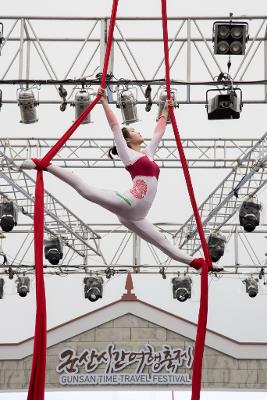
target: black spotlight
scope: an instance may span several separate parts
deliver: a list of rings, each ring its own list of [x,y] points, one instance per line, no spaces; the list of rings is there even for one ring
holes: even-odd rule
[[[172,279],[173,289],[173,298],[177,299],[178,301],[183,302],[190,298],[191,298],[191,287],[192,281],[190,277],[189,276],[186,276],[182,277],[177,277]]]
[[[245,231],[247,232],[251,232],[259,225],[260,219],[260,215],[261,205],[251,200],[247,201],[244,201],[241,206],[239,213],[239,217],[240,225],[243,226]]]
[[[0,278],[0,299],[4,298],[3,297],[4,291],[4,283],[5,283],[3,278]]]
[[[218,21],[213,24],[213,34],[214,50],[214,54],[223,55],[244,55],[245,51],[246,43],[248,39],[248,24],[245,22],[236,22]]]
[[[5,200],[0,203],[0,223],[1,229],[5,232],[9,232],[13,229],[16,224],[17,226],[18,213],[17,206],[11,201],[7,201]]]
[[[218,89],[211,89],[206,92],[206,105],[208,117],[209,120],[230,119],[239,119],[242,108],[242,93],[241,89],[238,88],[234,89],[221,89],[219,94],[214,97],[209,98],[209,92],[218,92]],[[225,93],[220,93],[224,91],[228,91]]]
[[[18,277],[17,282],[16,280],[17,286],[17,291],[20,297],[26,297],[30,290],[30,281],[29,277],[28,277],[22,276],[24,277]]]
[[[54,238],[53,238],[45,240],[44,242],[45,258],[53,265],[57,265],[59,262],[63,257],[63,245],[62,240],[58,237]]]
[[[246,286],[246,293],[248,293],[249,297],[251,297],[252,298],[257,296],[258,292],[258,279],[255,279],[251,277],[252,278],[246,278],[246,279],[242,281]]]
[[[94,276],[95,277],[88,277],[84,278],[84,295],[89,301],[94,302],[96,301],[100,298],[102,298],[103,292],[103,284],[104,282],[102,277],[98,277]]]
[[[216,262],[223,256],[225,248],[226,238],[218,232],[214,233],[212,233],[209,235],[208,242],[208,247],[211,258],[213,262]]]

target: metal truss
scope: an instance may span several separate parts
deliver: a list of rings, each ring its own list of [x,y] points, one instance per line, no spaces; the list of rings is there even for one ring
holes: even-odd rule
[[[187,266],[181,266],[174,262],[170,265],[165,264],[164,255],[157,251],[149,244],[141,240],[134,234],[126,229],[123,225],[115,224],[96,223],[92,225],[95,232],[102,237],[103,247],[105,242],[112,243],[112,254],[110,254],[106,265],[91,262],[90,264],[69,263],[63,262],[58,266],[45,265],[45,274],[51,275],[78,274],[93,273],[105,275],[108,277],[118,274],[125,273],[129,271],[141,273],[162,273],[162,268],[164,268],[164,273],[169,274],[183,273],[198,274]],[[244,232],[242,227],[235,223],[226,223],[220,231],[227,236],[227,246],[233,246],[234,259],[223,265],[224,269],[222,275],[234,274],[243,275],[264,273],[267,267],[266,258],[260,259],[255,252],[253,248],[253,241],[257,242],[260,236],[267,233],[267,224],[263,224],[254,231],[248,235]],[[34,265],[20,262],[19,264],[15,263],[0,266],[0,274],[23,273],[30,274],[34,274]],[[164,235],[170,239],[177,229],[177,224],[173,223],[156,223],[155,225]],[[21,223],[11,232],[14,234],[33,234],[32,225],[27,223]],[[150,251],[151,257],[148,263],[143,263],[143,256],[146,250]],[[128,262],[130,253],[133,259],[127,263],[124,262],[123,257],[126,253]]]
[[[232,168],[235,164],[242,168],[246,168],[245,164],[238,162],[246,153],[259,142],[255,139],[218,139],[210,138],[206,139],[190,138],[191,139],[184,138],[182,141],[189,167],[194,168]],[[98,138],[82,139],[70,138],[52,161],[60,166],[74,168],[122,168],[123,166],[120,160],[111,160],[108,156],[108,150],[113,144],[113,139]],[[45,138],[0,138],[0,148],[7,157],[19,162],[25,159],[35,157],[42,158],[55,143],[57,139]],[[155,155],[155,159],[161,168],[181,168],[180,160],[175,139],[163,139]],[[253,162],[257,160],[251,158],[249,162]]]
[[[45,205],[45,231],[52,236],[60,236],[67,247],[84,259],[84,263],[88,263],[88,258],[93,255],[98,257],[105,264],[105,260],[99,246],[99,242],[100,236],[52,195],[46,190],[44,199]],[[1,164],[0,179],[0,197],[9,199],[15,202],[22,213],[27,216],[33,219],[34,205],[34,198],[35,182],[25,171],[20,171],[13,161],[7,158],[5,154],[0,151],[0,160]]]
[[[234,215],[239,208],[244,200],[257,194],[267,182],[267,174],[266,170],[267,160],[267,133],[265,133],[262,138],[258,141],[246,155],[240,158],[237,164],[227,176],[199,207],[199,211],[206,236],[211,232],[219,231]],[[178,247],[184,249],[189,253],[193,255],[201,248],[201,244],[193,214],[174,235],[174,240]],[[244,167],[241,170],[240,166]]]
[[[4,36],[1,46],[0,85],[9,85],[3,99],[3,103],[17,103],[16,92],[12,86],[15,82],[17,87],[34,86],[39,93],[38,98],[39,103],[60,103],[58,88],[60,82],[68,85],[70,91],[67,100],[68,104],[73,102],[73,96],[78,87],[89,86],[95,89],[99,84],[99,79],[95,79],[103,64],[109,20],[109,17],[62,17],[2,16],[1,21],[4,25]],[[217,76],[222,72],[227,72],[228,56],[217,56],[213,55],[212,36],[212,25],[217,20],[241,20],[249,23],[249,36],[245,56],[232,56],[230,73],[235,85],[245,85],[243,95],[243,103],[266,103],[267,69],[266,16],[243,16],[169,17],[169,41],[172,83],[177,87],[179,104],[205,104],[205,88],[206,84],[218,86]],[[126,18],[119,17],[116,23],[109,72],[112,76],[110,100],[116,103],[116,94],[112,94],[116,87],[125,88],[133,83],[138,86],[137,103],[145,103],[143,84],[149,83],[158,85],[153,92],[153,101],[156,101],[160,86],[164,84],[164,61],[163,54],[157,47],[162,41],[161,18],[137,17]],[[62,50],[59,59],[57,50],[59,45]],[[150,57],[143,56],[149,50]],[[251,85],[255,89],[251,95]],[[43,89],[38,91],[40,83]]]

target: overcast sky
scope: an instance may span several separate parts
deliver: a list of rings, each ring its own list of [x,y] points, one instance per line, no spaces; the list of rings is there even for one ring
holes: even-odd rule
[[[266,290],[263,286],[258,297],[252,300],[244,293],[244,288],[239,277],[219,281],[213,278],[210,285],[211,300],[209,319],[210,328],[240,340],[257,340],[266,341],[267,319],[262,317],[266,314]],[[76,0],[72,2],[48,0],[43,2],[30,0],[25,1],[1,1],[1,15],[83,16],[106,16],[110,14],[112,0],[95,1]],[[66,278],[49,278],[47,285],[49,327],[54,326],[91,310],[93,305],[82,299],[82,290],[81,277],[72,276],[68,283]],[[13,287],[15,282],[7,282],[8,295],[0,305],[0,314],[7,318],[11,314],[15,317],[13,322],[9,320],[0,331],[0,342],[20,341],[32,335],[34,322],[34,291],[24,299],[18,298]],[[180,2],[176,0],[167,0],[169,15],[188,16],[192,15],[223,16],[232,12],[236,15],[267,15],[265,1],[259,0],[248,2],[243,0],[216,2],[209,0],[202,2],[191,0]],[[55,113],[51,115],[49,107],[42,109],[40,123],[25,127],[20,125],[15,118],[10,118],[11,113],[5,114],[4,108],[1,112],[1,134],[17,136],[24,135],[27,129],[28,135],[33,137],[39,134],[53,137],[67,128],[71,118]],[[146,289],[151,277],[134,277],[136,292],[140,298],[192,320],[196,321],[199,297],[198,278],[196,280],[191,301],[184,303],[182,307],[171,299],[170,283],[162,286],[160,299],[157,291],[148,294]],[[178,214],[176,190],[171,197],[171,182],[175,182],[180,190],[185,190],[181,173],[177,179],[175,170],[162,171],[162,182],[159,188],[160,194],[150,215],[151,221],[183,221],[183,213]],[[222,137],[225,133],[225,124],[212,125],[207,122],[203,107],[193,106],[190,110],[181,108],[179,112],[179,122],[183,136]],[[266,130],[265,114],[267,105],[254,107],[246,107],[240,120],[227,125],[227,135],[235,137],[241,134],[245,137],[260,137]],[[119,3],[118,16],[160,16],[160,0],[121,0]],[[124,287],[125,277],[119,277],[107,283],[105,298],[95,306],[99,307],[120,297]],[[205,171],[209,176],[201,190],[197,187],[196,194],[199,199],[204,199],[216,184],[216,175],[223,176],[227,172]],[[60,191],[64,192],[64,198],[71,203],[76,212],[81,205],[75,196],[75,205],[70,190],[54,180],[48,183],[49,189],[53,187],[60,199]],[[106,221],[115,222],[113,216],[95,206],[89,208],[90,217],[99,222]],[[103,187],[111,187],[106,171],[98,171],[96,180],[94,171],[78,171],[93,181],[103,181]],[[251,393],[233,394],[229,392],[220,394],[216,392],[216,400],[227,396],[227,400],[251,398]],[[47,400],[66,400],[74,397],[74,393],[47,394]],[[170,398],[170,393],[157,392],[152,394],[143,391],[142,399],[154,399],[160,396],[166,400]],[[25,394],[0,394],[0,399],[10,400],[25,399]],[[94,125],[87,128],[92,136],[97,124],[101,124],[101,115],[97,110]],[[116,180],[124,184],[127,180],[121,171],[116,171]],[[99,400],[107,399],[107,393],[95,392],[94,399]],[[175,398],[179,400],[190,399],[189,394],[177,392]],[[214,395],[210,392],[202,394],[202,400],[214,399]],[[88,394],[82,393],[75,395],[76,400],[88,398]],[[154,281],[155,288],[162,284],[161,278],[157,276]],[[253,399],[263,399],[266,394],[253,394]],[[151,131],[151,116],[149,122],[142,122],[137,126],[149,126]],[[178,209],[189,209],[184,199]],[[192,172],[194,182],[198,182],[198,172]],[[125,391],[122,395],[117,394],[113,399],[125,398]],[[137,396],[129,391],[127,400]],[[55,293],[57,293],[57,303],[53,302]],[[266,240],[260,244],[264,248]],[[17,112],[13,105],[12,113]],[[68,296],[71,292],[71,302]],[[238,320],[238,325],[232,322]]]

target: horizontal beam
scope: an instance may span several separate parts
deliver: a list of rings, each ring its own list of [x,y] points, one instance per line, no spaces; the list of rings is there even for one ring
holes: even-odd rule
[[[230,138],[221,139],[211,138],[202,139],[194,138],[183,138],[182,142],[187,160],[190,168],[232,168],[236,165],[243,166],[239,163],[239,159],[251,149],[258,141],[258,139]],[[123,168],[123,165],[119,159],[111,160],[108,156],[108,149],[113,146],[113,140],[111,136],[110,138],[92,138],[88,139],[70,138],[66,144],[52,161],[57,165],[70,168]],[[37,139],[21,137],[19,138],[0,138],[0,145],[4,153],[16,163],[19,163],[26,158],[39,157],[43,157],[52,146],[56,143],[57,139],[53,138],[41,137]],[[155,160],[161,168],[172,168],[176,169],[181,167],[181,165],[176,143],[174,138],[167,138],[162,140],[155,154]],[[145,138],[145,143],[149,142],[149,138]]]
[[[89,21],[103,19],[110,19],[110,16],[97,16],[93,17],[75,16],[36,16],[14,15],[12,16],[1,16],[1,20],[27,19],[32,20],[48,20],[71,21]],[[168,19],[170,21],[193,20],[215,20],[219,19],[230,20],[240,20],[265,19],[267,18],[267,15],[248,15],[232,16],[226,15],[222,16],[187,16],[175,17],[169,16]],[[143,16],[138,16],[134,17],[134,16],[129,17],[123,16],[117,16],[116,19],[118,21],[161,21],[162,17],[160,16],[151,17]]]
[[[99,79],[48,79],[50,80],[42,79],[2,79],[0,82],[1,85],[32,85],[36,84],[41,85],[52,85],[52,86],[56,84],[69,86],[70,85],[99,86],[101,82]],[[219,85],[221,88],[226,87],[232,84],[234,86],[257,85],[267,85],[267,79],[263,79],[261,80],[250,80],[246,81],[244,80],[229,81],[225,80],[222,85],[221,81],[185,81],[171,80],[171,85],[174,86],[215,86],[217,89]],[[126,85],[142,86],[143,85],[160,86],[165,85],[165,79],[160,79],[155,80],[143,79],[129,79],[111,80],[107,80],[108,85],[117,85],[121,86]]]

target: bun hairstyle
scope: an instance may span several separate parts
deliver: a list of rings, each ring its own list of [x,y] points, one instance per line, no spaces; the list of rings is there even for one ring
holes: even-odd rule
[[[114,159],[113,155],[118,155],[117,149],[115,145],[113,146],[109,149],[108,154],[109,158]],[[124,139],[130,138],[130,135],[128,129],[125,127],[124,127],[121,129]]]

